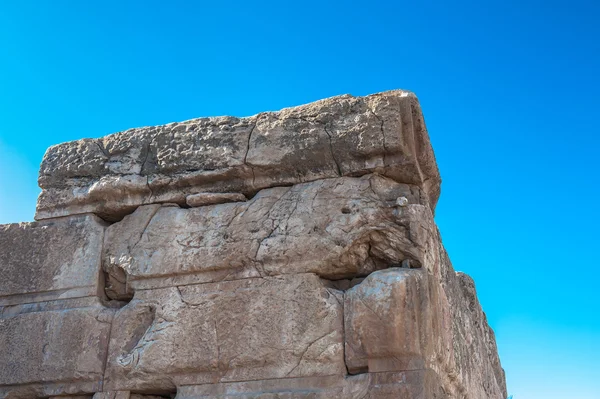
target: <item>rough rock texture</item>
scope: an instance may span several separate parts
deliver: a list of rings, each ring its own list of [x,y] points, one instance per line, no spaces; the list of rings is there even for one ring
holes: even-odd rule
[[[42,397],[54,394],[85,392],[93,392],[101,389],[113,312],[100,305],[91,303],[84,307],[74,307],[67,309],[54,309],[50,306],[41,311],[24,308],[20,309],[22,313],[0,317],[0,392],[0,396],[11,394],[18,398],[19,393],[26,397]]]
[[[343,355],[343,310],[339,297],[342,293],[328,290],[325,282],[311,273],[287,276],[245,279],[218,283],[191,285],[139,291],[131,302],[119,312],[115,320],[105,384],[107,389],[122,390],[135,390],[217,382],[254,380],[293,377],[346,374]]]
[[[85,139],[53,146],[46,152],[40,169],[39,184],[42,189],[38,202],[36,220],[81,213],[93,212],[108,220],[117,220],[140,205],[152,203],[172,203],[185,204],[187,195],[203,192],[228,193],[254,193],[269,186],[293,184],[327,178],[376,172],[398,181],[422,187],[433,208],[439,196],[440,178],[417,99],[411,92],[391,91],[366,97],[340,96],[277,112],[262,113],[248,118],[221,117],[196,119],[162,126],[134,129],[97,139]]]
[[[100,219],[92,215],[82,215],[77,217],[55,219],[51,221],[0,225],[0,263],[2,275],[0,282],[0,305],[30,302],[36,302],[61,298],[82,297],[96,294],[100,288],[99,282],[102,245],[105,223]]]
[[[110,294],[117,299],[130,296],[133,288],[152,288],[173,285],[205,282],[274,275],[312,272],[330,280],[366,275],[372,271],[400,264],[406,259],[412,259],[414,265],[420,265],[423,257],[424,232],[417,217],[395,206],[396,197],[404,196],[414,203],[424,202],[419,190],[377,175],[369,175],[361,178],[333,178],[287,187],[264,189],[249,201],[188,209],[170,206],[151,205],[141,206],[132,214],[107,229],[104,251],[104,269],[108,273]]]
[[[51,147],[44,156],[39,179],[41,190],[35,222],[0,226],[0,380],[0,398],[124,399],[197,398],[241,399],[308,398],[505,399],[506,388],[493,333],[478,302],[472,279],[453,270],[433,219],[441,181],[416,96],[401,90],[361,97],[343,96],[247,118],[206,118],[162,126],[128,130],[99,139],[86,139]]]

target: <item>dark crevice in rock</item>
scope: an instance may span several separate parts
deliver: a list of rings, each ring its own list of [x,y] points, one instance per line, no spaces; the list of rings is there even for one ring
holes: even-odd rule
[[[361,283],[366,277],[366,276],[362,277],[356,277],[349,279],[350,278],[336,280],[332,280],[321,277],[320,278],[327,281],[330,287],[339,291],[344,292],[353,287]]]
[[[133,298],[134,292],[127,290],[127,278],[125,273],[122,269],[114,268],[109,272],[102,270],[103,277],[102,281],[104,285],[102,290],[106,296],[105,302],[112,304],[111,307],[117,306],[118,307],[123,307],[129,303]]]
[[[348,368],[348,366],[346,366],[348,371],[348,375],[354,376],[355,375],[365,374],[369,373],[369,371],[368,366],[360,367],[355,367],[351,369]]]
[[[107,159],[110,159],[110,155],[105,148],[101,140],[94,140],[94,142],[103,154]]]
[[[302,183],[282,183],[278,184],[273,184],[266,187],[264,187],[257,189],[246,190],[242,190],[241,193],[246,196],[247,200],[248,201],[252,200],[260,191],[268,189],[286,187],[292,187],[295,185],[300,184],[304,184]]]
[[[126,280],[124,277],[119,280],[115,279],[115,275],[109,275],[101,266],[100,271],[98,296],[103,306],[110,308],[121,308],[127,305],[133,297],[133,293],[125,295],[117,293],[121,292],[125,292],[125,283],[120,282]]]
[[[147,175],[147,164],[151,154],[151,148],[150,143],[147,143],[145,147],[145,152],[143,161],[140,170],[140,175]]]
[[[103,212],[101,211],[95,212],[95,215],[102,219],[110,225],[120,221],[126,216],[133,213],[138,207],[144,205],[133,205],[129,207],[121,207],[119,212]]]

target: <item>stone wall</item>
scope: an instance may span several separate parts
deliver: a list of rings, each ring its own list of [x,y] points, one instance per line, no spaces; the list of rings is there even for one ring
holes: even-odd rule
[[[40,194],[34,223],[0,225],[0,398],[41,398],[150,399],[159,397],[236,399],[307,398],[505,399],[506,388],[493,333],[478,302],[472,279],[453,270],[433,218],[441,181],[418,101],[411,92],[393,91],[362,97],[342,96],[246,118],[217,117],[131,130],[96,139],[85,139],[48,148],[39,175]]]

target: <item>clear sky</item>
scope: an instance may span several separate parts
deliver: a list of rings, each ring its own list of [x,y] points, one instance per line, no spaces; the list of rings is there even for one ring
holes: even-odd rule
[[[600,5],[593,1],[347,1],[257,2],[151,1],[47,1],[5,0],[0,2],[0,223],[32,220],[37,193],[37,169],[47,146],[85,137],[98,137],[128,128],[223,114],[244,116],[346,93],[362,95],[395,88],[410,89],[419,95],[443,179],[442,192],[436,217],[455,268],[472,274],[489,321],[496,332],[501,358],[513,399],[600,399],[600,344],[599,179]]]

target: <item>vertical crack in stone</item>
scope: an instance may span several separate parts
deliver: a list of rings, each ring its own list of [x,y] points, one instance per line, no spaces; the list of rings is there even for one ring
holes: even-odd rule
[[[110,342],[112,333],[114,316],[115,316],[115,311],[110,310],[106,308],[106,312],[111,312],[110,323],[106,340],[106,347],[102,356],[102,375],[100,383],[100,391],[103,391],[104,387],[104,383],[106,379],[106,375],[107,371],[109,358]],[[106,282],[108,278],[107,274],[104,270],[103,267],[105,243],[104,239],[106,235],[106,226],[103,230],[101,242],[100,246],[99,271],[99,280],[101,284],[101,287],[99,287],[100,295],[108,297],[106,290]]]
[[[258,114],[254,123],[252,126],[248,135],[246,151],[244,156],[243,163],[248,166],[247,159],[250,148],[251,141],[253,133],[257,125],[262,114]]]
[[[346,289],[342,291],[342,297],[340,302],[342,309],[342,345],[343,351],[342,349],[343,360],[346,371],[346,375],[350,375],[350,373],[346,359],[346,311],[345,307],[346,295]]]
[[[387,166],[386,159],[386,157],[388,153],[385,130],[384,121],[380,116],[376,114],[374,110],[369,107],[367,107],[369,111],[379,122],[380,124],[380,130],[382,139],[383,155],[383,160],[384,166]]]
[[[328,137],[330,153],[334,162],[335,163],[338,176],[342,177],[342,171],[339,163],[336,157],[333,149],[332,138],[332,137],[326,126],[323,126],[325,132]]]
[[[252,175],[251,190],[256,190],[256,174],[254,169],[254,165],[250,164],[247,159],[250,149],[251,142],[254,131],[257,125],[262,114],[258,114],[252,126],[248,135],[246,150],[244,155],[243,162],[244,165],[250,168],[250,171]]]
[[[148,176],[145,172],[146,166],[147,163],[150,155],[150,142],[148,142],[145,147],[145,154],[144,159],[141,166],[140,170],[140,174]]]
[[[161,208],[161,206],[155,206],[155,208],[144,225],[144,226],[138,238],[134,244],[129,248],[129,252],[130,252],[139,244],[143,237],[146,231],[153,219]]]

